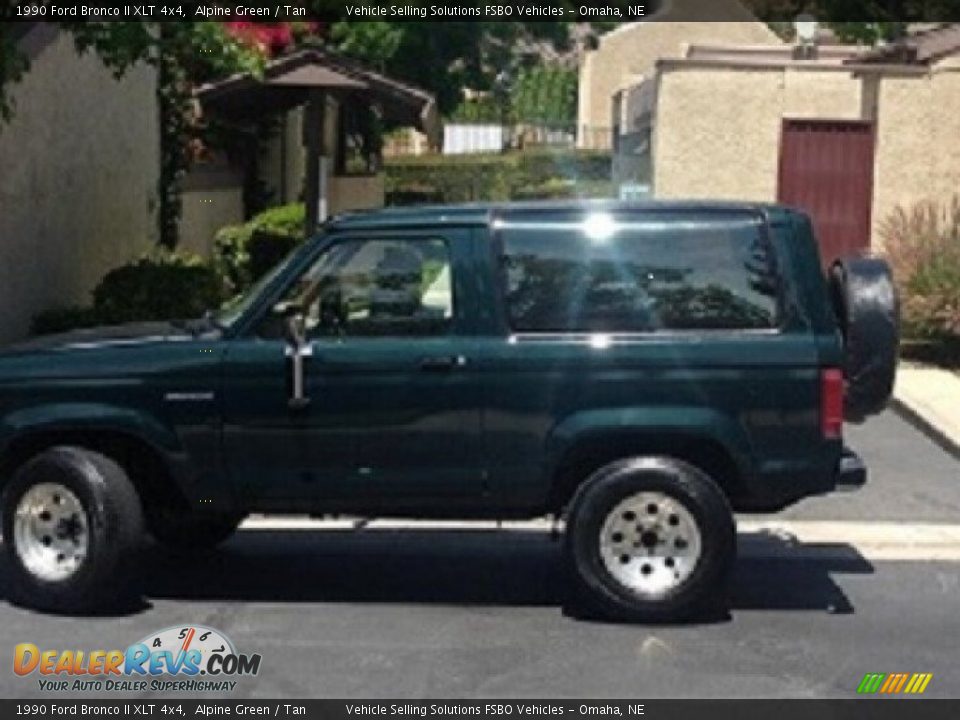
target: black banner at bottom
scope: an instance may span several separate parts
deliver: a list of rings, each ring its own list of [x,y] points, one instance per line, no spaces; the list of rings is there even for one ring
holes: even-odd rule
[[[625,717],[646,720],[801,720],[903,720],[935,720],[960,718],[960,700],[876,699],[867,700],[671,700],[591,701],[569,700],[412,701],[404,700],[179,700],[0,700],[0,718],[83,718],[108,717],[171,720],[178,718],[249,717],[298,718],[332,720],[363,718],[459,718],[471,716],[496,719]]]

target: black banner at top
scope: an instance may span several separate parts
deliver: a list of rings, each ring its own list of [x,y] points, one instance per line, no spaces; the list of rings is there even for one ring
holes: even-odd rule
[[[564,21],[587,22],[670,21],[742,21],[748,17],[739,4],[709,0],[594,0],[579,3],[571,0],[212,0],[205,2],[194,0],[5,0],[0,6],[0,19],[11,21],[193,21],[208,20],[264,22],[311,21],[494,21],[527,22]],[[763,20],[789,22],[801,11],[830,22],[939,22],[960,21],[960,0],[811,0],[807,2],[779,2],[775,0],[742,0],[743,5]]]

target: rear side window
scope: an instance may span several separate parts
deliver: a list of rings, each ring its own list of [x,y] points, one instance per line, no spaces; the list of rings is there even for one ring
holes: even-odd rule
[[[562,216],[528,213],[507,217],[498,226],[503,252],[502,265],[506,307],[513,332],[651,332],[659,330],[772,328],[777,324],[777,287],[772,262],[759,218],[748,214],[710,213],[680,215],[580,213]]]

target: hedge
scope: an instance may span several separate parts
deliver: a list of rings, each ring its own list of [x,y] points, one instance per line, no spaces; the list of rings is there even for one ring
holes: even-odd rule
[[[390,160],[386,165],[385,189],[391,204],[405,204],[411,201],[427,200],[441,202],[492,201],[538,197],[544,198],[607,195],[612,194],[610,153],[594,151],[526,151],[522,152],[446,156],[436,155],[403,157]]]
[[[218,308],[225,298],[226,288],[222,277],[213,265],[196,256],[156,251],[108,272],[93,291],[93,303],[89,306],[70,306],[50,309],[40,313],[33,318],[31,329],[32,334],[44,334],[86,327],[136,321],[182,319],[200,317],[205,311]]]

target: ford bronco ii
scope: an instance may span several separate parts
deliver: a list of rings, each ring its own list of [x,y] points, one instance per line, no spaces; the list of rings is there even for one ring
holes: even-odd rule
[[[0,354],[0,478],[7,596],[19,604],[56,611],[97,611],[130,596],[137,573],[130,563],[147,532],[160,544],[193,552],[226,540],[248,513],[508,519],[553,515],[565,521],[565,551],[575,596],[606,615],[634,621],[688,617],[719,598],[736,551],[734,511],[773,511],[809,496],[864,484],[867,471],[841,439],[844,420],[858,422],[882,409],[892,391],[898,336],[896,295],[885,263],[871,258],[845,259],[823,269],[809,218],[785,207],[743,204],[582,202],[428,207],[384,210],[335,218],[237,300],[199,320],[87,330],[33,339]]]

